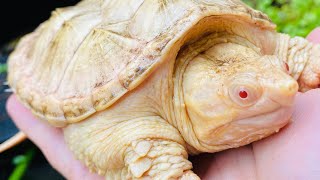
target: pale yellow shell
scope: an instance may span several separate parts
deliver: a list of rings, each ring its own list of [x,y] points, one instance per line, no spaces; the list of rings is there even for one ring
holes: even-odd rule
[[[59,126],[79,121],[98,111],[104,110],[125,94],[139,85],[157,67],[164,61],[168,53],[176,53],[187,39],[186,35],[196,24],[210,16],[231,16],[235,18],[240,18],[263,28],[271,29],[275,27],[265,15],[246,6],[241,1],[233,0],[112,0],[84,0],[75,6],[56,9],[49,20],[40,25],[36,30],[23,38],[16,49],[9,58],[9,73],[8,80],[10,85],[23,103],[30,107],[37,116]]]

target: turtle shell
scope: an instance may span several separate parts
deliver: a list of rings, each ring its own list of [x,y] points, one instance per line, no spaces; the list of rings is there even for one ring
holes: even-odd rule
[[[272,29],[276,28],[270,21],[267,16],[244,5],[240,0],[159,0],[155,1],[143,0],[124,0],[120,1],[114,0],[85,0],[72,7],[59,8],[52,12],[50,19],[43,23],[33,32],[22,38],[14,52],[9,56],[9,71],[8,80],[10,85],[24,104],[32,109],[33,113],[37,116],[48,121],[57,126],[61,126],[80,121],[94,113],[106,109],[129,91],[135,88],[166,60],[169,54],[176,54],[183,45],[207,32],[210,27],[206,21],[207,17],[214,17],[240,19],[266,29]]]

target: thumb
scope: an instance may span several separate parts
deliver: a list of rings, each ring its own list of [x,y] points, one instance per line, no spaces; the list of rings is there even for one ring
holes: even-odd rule
[[[307,38],[308,40],[314,43],[320,43],[320,27],[319,27],[315,29],[307,36]]]

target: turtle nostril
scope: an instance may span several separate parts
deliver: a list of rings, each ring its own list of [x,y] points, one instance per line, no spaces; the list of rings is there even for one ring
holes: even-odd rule
[[[289,81],[286,83],[282,84],[281,88],[281,92],[282,91],[284,95],[289,96],[295,95],[297,93],[298,89],[298,83],[295,81]]]
[[[273,100],[283,106],[292,106],[294,101],[294,98],[296,94],[298,91],[298,83],[294,80],[290,80],[288,81],[282,82],[278,87],[273,89],[270,98]]]
[[[295,80],[288,88],[289,94],[294,95],[292,96],[296,95],[297,91],[298,93],[299,87],[299,86],[297,82]]]

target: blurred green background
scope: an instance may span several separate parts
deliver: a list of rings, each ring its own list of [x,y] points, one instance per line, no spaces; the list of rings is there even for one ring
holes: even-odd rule
[[[259,10],[267,14],[270,18],[277,26],[277,30],[280,32],[286,33],[292,36],[299,36],[306,37],[311,30],[320,25],[320,0],[242,0],[246,3],[255,9]]]
[[[277,26],[277,30],[280,32],[286,33],[292,36],[300,36],[305,37],[316,27],[320,26],[320,0],[242,0],[250,6],[267,14],[270,18]],[[52,179],[64,179],[50,167],[41,153],[29,140],[4,153],[0,158],[1,164],[5,167],[0,167],[1,171],[0,179],[8,179],[12,180],[21,179],[43,179],[45,176],[47,180]],[[20,28],[21,32],[16,32],[15,36],[21,35],[33,29],[41,22],[49,17],[51,10],[58,6],[62,6],[61,2],[68,4],[73,4],[77,1],[62,1],[56,6],[52,6],[41,14],[34,14],[33,20],[38,16],[41,17],[37,22],[33,21],[32,24],[28,26],[28,29],[24,29]],[[6,73],[5,67],[6,67],[5,63],[0,64],[1,75]],[[11,157],[9,160],[4,161],[4,156]],[[1,46],[9,43],[7,42],[0,44]],[[41,168],[46,165],[48,169]],[[7,32],[13,32],[11,29]],[[10,165],[5,165],[9,162]],[[28,1],[26,2],[30,3],[32,2]],[[3,38],[2,40],[7,40]]]

